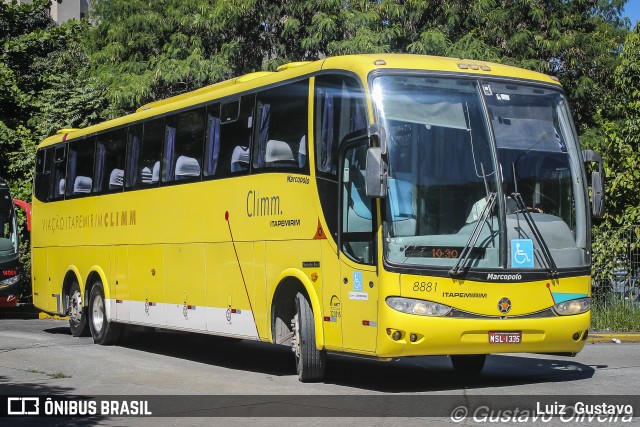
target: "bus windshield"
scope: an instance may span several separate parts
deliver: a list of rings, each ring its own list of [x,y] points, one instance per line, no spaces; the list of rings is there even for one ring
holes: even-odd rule
[[[13,253],[17,251],[17,241],[16,226],[12,199],[8,190],[0,189],[0,254],[5,255]]]
[[[573,130],[564,98],[559,91],[533,86],[418,76],[382,75],[373,81],[373,95],[379,121],[386,131],[388,144],[389,175],[385,217],[385,257],[390,264],[401,265],[452,267],[459,261],[464,248],[468,247],[467,267],[488,268],[548,268],[550,262],[561,268],[587,266],[586,207],[581,169]]]

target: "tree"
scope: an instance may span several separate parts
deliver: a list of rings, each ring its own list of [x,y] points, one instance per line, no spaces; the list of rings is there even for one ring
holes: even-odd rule
[[[601,139],[595,148],[603,153],[607,183],[607,213],[605,217],[605,225],[614,227],[626,224],[640,224],[640,170],[638,166],[640,162],[640,26],[636,26],[635,30],[628,35],[625,41],[620,63],[613,73],[614,89],[607,102],[607,107],[600,110],[600,131]]]
[[[266,46],[267,35],[262,10],[270,11],[270,2],[250,0],[195,1],[167,0],[149,2],[140,0],[96,0],[91,3],[91,15],[96,24],[89,35],[94,75],[107,85],[111,116],[117,116],[134,110],[144,103],[174,95],[261,68]]]
[[[613,84],[610,71],[616,67],[618,55],[628,24],[620,15],[626,0],[440,0],[362,0],[352,1],[328,0],[234,0],[185,2],[178,0],[147,2],[140,0],[94,0],[92,18],[97,24],[91,35],[92,60],[96,75],[110,87],[109,94],[114,116],[132,111],[142,104],[244,73],[264,69],[271,70],[283,63],[351,53],[406,52],[491,60],[523,67],[558,76],[566,89],[581,132],[594,125],[594,114]]]
[[[290,60],[313,59],[325,56],[350,53],[405,52],[488,60],[519,66],[559,77],[568,93],[576,119],[581,131],[595,124],[594,114],[613,84],[610,71],[615,68],[620,47],[628,28],[628,22],[622,18],[621,11],[627,0],[545,0],[441,0],[391,0],[346,2],[334,0],[280,2],[277,16],[273,17],[271,26],[279,29],[283,46],[277,51],[281,57]]]
[[[101,119],[101,112],[105,109],[104,87],[88,73],[88,59],[81,40],[89,24],[73,21],[57,26],[45,12],[51,2],[43,0],[34,0],[31,4],[0,3],[0,175],[8,180],[14,196],[27,201],[31,199],[36,146],[40,141],[61,128],[87,126]],[[23,271],[29,271],[29,235],[23,232],[20,253]],[[24,273],[21,285],[22,296],[26,298],[29,294],[29,275]]]
[[[0,172],[12,182],[14,193],[24,199],[30,198],[35,144],[62,127],[84,126],[98,120],[103,106],[102,90],[99,83],[87,73],[87,57],[83,49],[82,37],[89,24],[72,21],[60,26],[56,25],[46,13],[51,1],[35,0],[32,4],[0,3],[0,115]]]
[[[598,127],[587,136],[588,143],[603,154],[606,183],[606,215],[595,226],[593,232],[593,251],[594,271],[598,272],[599,276],[613,278],[615,269],[624,268],[631,273],[630,250],[636,249],[640,239],[638,223],[640,223],[640,171],[637,166],[640,162],[640,26],[636,26],[635,30],[626,37],[620,63],[613,73],[614,86],[612,92],[597,115]]]

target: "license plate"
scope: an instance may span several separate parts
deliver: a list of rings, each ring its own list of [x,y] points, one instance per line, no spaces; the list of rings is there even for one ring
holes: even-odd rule
[[[511,331],[507,332],[493,331],[489,331],[488,337],[489,343],[498,344],[514,344],[521,343],[522,339],[522,331]]]

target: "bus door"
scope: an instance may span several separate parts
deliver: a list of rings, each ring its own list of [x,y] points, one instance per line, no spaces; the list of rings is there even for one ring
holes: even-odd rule
[[[365,195],[365,171],[368,142],[367,138],[360,138],[355,142],[345,144],[341,150],[340,163],[340,233],[339,237],[340,257],[341,300],[343,344],[344,349],[371,352],[376,350],[378,282],[374,261],[376,257],[375,252],[375,212],[373,200]]]

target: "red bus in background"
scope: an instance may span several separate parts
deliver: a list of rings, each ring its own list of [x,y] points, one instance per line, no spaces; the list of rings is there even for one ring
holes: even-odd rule
[[[20,276],[18,247],[19,249],[19,233],[16,213],[14,208],[14,204],[24,209],[27,215],[27,226],[30,231],[30,217],[31,209],[29,204],[20,200],[16,200],[12,199],[9,188],[4,179],[0,178],[0,307],[15,307],[17,303],[18,287]]]

